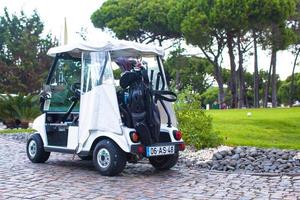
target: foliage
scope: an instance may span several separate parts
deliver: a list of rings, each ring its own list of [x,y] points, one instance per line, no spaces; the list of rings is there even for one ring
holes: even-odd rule
[[[279,87],[278,94],[279,99],[280,103],[284,103],[282,104],[288,105],[289,103],[290,88],[291,82],[292,77],[290,75],[286,80],[281,82]],[[294,82],[294,91],[295,91],[294,95],[294,99],[296,100],[300,100],[300,73],[295,73]]]
[[[212,105],[218,98],[218,88],[214,87],[212,87],[208,88],[202,95],[201,93],[201,100],[204,105],[208,105],[206,104]]]
[[[158,40],[160,44],[162,40],[171,39],[184,38],[186,42],[199,48],[206,59],[210,62],[212,70],[210,71],[218,85],[218,99],[219,103],[224,103],[226,96],[226,92],[222,83],[226,82],[231,92],[232,106],[237,107],[249,106],[255,101],[255,106],[258,107],[258,101],[264,96],[270,97],[268,94],[263,95],[263,90],[260,86],[264,84],[258,74],[259,59],[257,53],[257,48],[262,46],[266,49],[271,51],[272,69],[266,80],[272,79],[272,100],[276,105],[276,85],[277,81],[276,68],[276,52],[281,49],[285,49],[291,44],[296,46],[296,53],[298,49],[297,45],[299,42],[299,12],[294,11],[300,8],[300,4],[299,0],[222,0],[209,1],[205,0],[135,0],[131,1],[121,0],[107,0],[91,17],[92,21],[96,27],[104,28],[108,28],[114,32],[118,38],[132,40],[149,43]],[[187,84],[191,84],[194,88],[195,81],[199,81],[200,85],[205,82],[200,79],[191,80],[189,72],[184,75],[180,71],[184,63],[194,58],[181,56],[180,51],[177,55],[173,56],[165,63],[170,63],[174,66],[182,66],[179,68],[175,68],[169,70],[170,79],[175,82],[177,89],[181,89]],[[250,75],[243,73],[244,69],[244,63],[249,51],[253,46],[255,61],[254,67],[255,77],[250,80]],[[227,44],[230,61],[230,70],[225,82],[222,78],[222,74],[225,69],[221,68],[223,57],[223,51]],[[264,90],[268,92],[269,88]],[[254,92],[250,91],[254,88]]]
[[[205,91],[211,84],[208,79],[208,75],[207,71],[208,71],[212,68],[211,64],[206,60],[208,59],[201,58],[194,56],[187,56],[183,55],[184,49],[179,48],[174,51],[170,52],[170,56],[168,58],[164,63],[165,68],[167,76],[169,82],[175,83],[177,90],[181,90],[189,85],[192,87],[193,91],[201,93]]]
[[[219,110],[212,110],[206,111],[206,114],[211,116],[213,120],[214,131],[218,131],[224,139],[224,144],[232,146],[252,146],[270,148],[293,149],[300,149],[300,142],[299,144],[300,136],[300,108],[269,108],[267,109],[241,109]],[[247,115],[251,112],[251,116]]]
[[[0,16],[0,33],[1,31],[0,40],[0,93],[13,93],[15,94],[19,92],[30,93],[35,92],[40,89],[40,88],[48,70],[51,60],[46,54],[48,49],[56,44],[56,41],[52,40],[50,35],[48,35],[44,38],[41,37],[44,27],[36,11],[29,17],[25,16],[24,12],[21,12],[19,16],[14,14],[10,15],[5,7],[3,16]]]
[[[198,149],[208,147],[213,147],[221,144],[222,140],[219,136],[217,132],[213,131],[212,122],[212,118],[206,115],[204,111],[199,108],[200,100],[199,102],[200,95],[191,92],[191,87],[189,86],[178,95],[178,101],[175,106],[177,116],[179,123],[179,128],[184,132],[183,137],[186,143],[194,146]]]
[[[278,90],[277,83],[276,66],[277,52],[280,50],[284,50],[291,44],[292,44],[295,39],[295,33],[288,26],[287,21],[294,13],[296,9],[296,0],[283,0],[281,1],[274,0],[270,1],[266,1],[265,6],[270,9],[265,10],[268,17],[268,23],[263,32],[264,40],[262,43],[263,47],[268,47],[271,51],[271,62],[269,70],[269,78],[267,82],[265,93],[264,104],[266,108],[268,100],[269,85],[271,86],[272,92],[272,106],[275,107],[278,105],[277,100],[277,88]]]
[[[91,19],[95,27],[102,28],[102,29],[107,28],[111,29],[115,33],[118,38],[123,39],[149,43],[158,40],[161,46],[162,41],[167,39],[176,37],[180,37],[181,33],[176,31],[172,30],[169,24],[167,16],[169,10],[172,6],[174,4],[174,0],[135,0],[131,1],[123,0],[108,0],[96,11],[92,14]]]
[[[222,52],[226,44],[224,31],[217,26],[215,22],[214,17],[212,13],[215,1],[195,1],[179,0],[171,9],[168,15],[168,17],[173,26],[173,30],[174,29],[181,31],[187,43],[196,46],[201,50],[205,57],[211,63],[213,67],[212,74],[218,85],[219,89],[218,99],[219,103],[224,102],[224,92],[223,85],[221,64],[222,60]]]
[[[203,53],[211,62],[215,66],[213,74],[219,85],[219,90],[223,90],[220,84],[223,84],[220,78],[220,69],[217,67],[219,56],[222,52],[225,44],[227,45],[229,54],[231,70],[228,87],[231,89],[232,103],[233,108],[237,106],[237,101],[239,98],[239,105],[243,105],[244,95],[247,93],[242,72],[237,74],[235,61],[236,51],[238,51],[239,63],[239,71],[243,71],[244,54],[250,49],[252,40],[251,35],[256,38],[259,37],[259,43],[277,50],[284,49],[293,41],[295,36],[287,26],[287,19],[293,14],[295,7],[295,0],[284,0],[280,1],[276,0],[247,0],[243,1],[237,0],[225,0],[207,1],[203,0],[197,1],[192,1],[180,0],[171,10],[169,14],[176,23],[172,23],[181,25],[174,25],[181,30],[187,42],[199,47]],[[275,60],[273,69],[272,84],[272,89],[276,88]],[[258,88],[256,83],[256,91],[258,94]],[[273,96],[276,98],[275,91]],[[256,75],[256,81],[259,79]],[[258,72],[257,68],[254,69]]]
[[[295,69],[298,62],[299,57],[300,53],[300,1],[298,0],[297,6],[296,7],[296,11],[293,16],[290,17],[289,21],[289,25],[294,33],[295,36],[291,46],[292,52],[294,55],[294,61],[291,79],[290,89],[289,98],[289,103],[290,107],[292,105],[294,100],[295,100]]]
[[[218,96],[218,88],[216,87],[210,87],[203,93],[200,96],[201,101],[203,109],[205,107],[206,109],[206,105],[209,104],[211,109],[213,105],[214,104],[219,102],[217,102]],[[226,88],[225,93],[224,100],[221,105],[222,110],[223,109],[227,107],[226,106],[230,105],[231,95],[229,90],[227,89]]]
[[[12,124],[17,126],[16,121],[27,123],[32,120],[39,115],[40,112],[38,106],[38,97],[34,95],[29,95],[25,96],[21,94],[15,96],[8,94],[6,95],[0,95],[0,119],[4,120],[5,123],[14,123]]]
[[[0,119],[5,120],[3,121],[8,121],[15,120],[15,118],[17,114],[13,108],[14,97],[10,95],[1,95],[0,98]]]
[[[251,0],[250,3],[251,8],[249,8],[250,18],[253,25],[255,19],[259,19],[264,25],[263,33],[264,39],[262,42],[263,46],[266,47],[270,46],[278,50],[286,49],[286,48],[294,38],[294,36],[290,29],[287,26],[287,19],[292,16],[293,16],[296,8],[296,4],[297,0],[280,0],[282,1],[274,0]],[[275,30],[273,29],[275,25]],[[255,9],[252,8],[255,6]]]
[[[175,108],[178,110],[190,110],[199,109],[200,107],[200,95],[199,93],[195,93],[192,89],[192,86],[188,85],[178,94],[178,99],[176,103]]]

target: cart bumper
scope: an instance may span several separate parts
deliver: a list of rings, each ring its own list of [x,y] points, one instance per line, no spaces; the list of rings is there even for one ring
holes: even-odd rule
[[[169,155],[177,153],[180,151],[182,151],[185,149],[185,145],[184,142],[169,142],[167,143],[156,143],[152,145],[148,146],[145,146],[141,144],[131,145],[131,149],[130,153],[140,155],[144,155],[142,156],[148,157],[153,156],[148,152],[150,148],[157,149],[163,148],[162,153],[165,151],[166,154],[159,154],[156,156],[165,155]],[[168,149],[167,147],[172,147]],[[164,149],[166,146],[166,150]],[[173,148],[175,149],[172,149]]]

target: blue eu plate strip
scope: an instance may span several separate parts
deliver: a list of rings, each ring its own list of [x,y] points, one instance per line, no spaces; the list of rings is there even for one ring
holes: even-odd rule
[[[150,154],[150,148],[148,147],[146,147],[146,156],[149,156]]]

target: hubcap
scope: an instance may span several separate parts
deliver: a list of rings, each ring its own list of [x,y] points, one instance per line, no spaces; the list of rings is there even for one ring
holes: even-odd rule
[[[28,146],[28,151],[31,158],[35,157],[37,150],[37,145],[35,141],[33,140],[31,140]]]
[[[97,155],[97,159],[98,163],[101,168],[107,168],[110,164],[110,154],[108,150],[104,148],[103,148],[99,150]]]

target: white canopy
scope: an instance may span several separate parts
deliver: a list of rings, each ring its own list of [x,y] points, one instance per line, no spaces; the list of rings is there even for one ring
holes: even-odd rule
[[[88,42],[86,41],[78,43],[65,45],[51,48],[48,52],[48,55],[53,56],[54,56],[59,53],[69,52],[70,53],[80,53],[84,51],[90,51],[94,52],[101,51],[110,51],[113,58],[115,57],[124,56],[137,56],[135,55],[144,56],[148,56],[155,55],[164,56],[164,50],[160,47],[133,42],[129,41],[121,40],[109,40],[111,41],[93,42]]]

